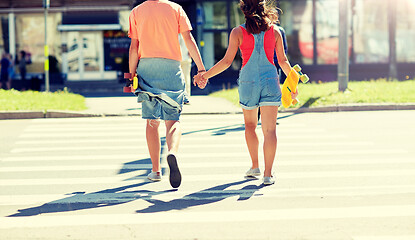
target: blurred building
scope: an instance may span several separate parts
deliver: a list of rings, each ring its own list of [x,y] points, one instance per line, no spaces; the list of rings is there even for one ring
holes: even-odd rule
[[[126,35],[128,28],[128,16],[131,9],[142,1],[136,0],[51,0],[48,18],[48,41],[51,55],[55,56],[59,64],[60,71],[67,75],[67,81],[115,80],[120,73],[128,70],[128,49],[130,41]],[[415,78],[415,17],[415,0],[394,0],[396,11],[387,4],[392,0],[349,0],[351,4],[350,30],[350,80],[359,80],[383,77],[388,77],[391,58],[390,49],[394,40],[395,44],[398,75],[400,79]],[[337,77],[337,66],[339,23],[339,0],[279,0],[274,3],[284,11],[280,18],[281,24],[286,30],[288,42],[288,57],[292,64],[299,63],[312,80],[335,81]],[[29,73],[43,73],[44,15],[42,1],[24,0],[0,1],[0,51],[8,51],[14,55],[21,50],[31,53],[33,63],[27,67]],[[228,37],[232,28],[243,23],[245,19],[239,8],[237,0],[212,1],[208,0],[177,0],[187,13],[193,25],[193,33],[199,45],[205,65],[208,69],[224,56],[228,43]],[[241,64],[239,54],[231,67],[221,75],[216,77],[216,83],[235,83]],[[391,39],[389,19],[396,17],[395,39]]]

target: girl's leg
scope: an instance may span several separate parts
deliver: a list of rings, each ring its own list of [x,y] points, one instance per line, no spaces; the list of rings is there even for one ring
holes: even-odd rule
[[[160,156],[161,146],[159,134],[159,129],[160,121],[156,120],[147,120],[146,131],[146,136],[147,144],[152,164],[152,171],[155,172],[159,172],[161,168],[160,167]]]
[[[261,123],[262,129],[264,136],[264,146],[263,144],[264,158],[265,166],[264,177],[270,177],[275,156],[276,152],[277,145],[276,126],[278,107],[274,106],[265,106],[261,108]]]
[[[258,108],[251,110],[247,110],[243,109],[244,118],[245,126],[245,136],[246,142],[250,155],[252,162],[252,167],[250,168],[254,169],[259,167],[258,162],[258,150],[259,142],[258,137],[255,131],[258,123]]]

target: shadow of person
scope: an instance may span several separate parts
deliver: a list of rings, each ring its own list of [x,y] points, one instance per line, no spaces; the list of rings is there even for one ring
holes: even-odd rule
[[[224,190],[227,188],[252,181],[253,179],[247,179],[241,181],[220,185],[187,195],[179,199],[175,199],[167,202],[155,199],[143,199],[145,200],[153,205],[141,210],[135,211],[138,213],[151,213],[168,211],[173,210],[180,210],[195,206],[205,205],[220,201],[233,196],[239,196],[238,201],[247,200],[253,196],[255,192],[264,187],[264,185],[262,184],[258,186],[254,185],[249,185],[245,186],[240,189],[236,190]]]
[[[178,189],[171,189],[157,192],[148,190],[126,191],[126,189],[138,187],[148,184],[150,182],[142,182],[144,183],[134,184],[117,188],[109,189],[97,192],[86,194],[82,192],[75,192],[72,196],[47,203],[37,207],[29,208],[20,210],[16,213],[8,216],[9,217],[14,217],[33,216],[48,213],[66,212],[87,209],[97,208],[118,205],[141,199],[149,201],[153,196],[176,191]]]
[[[148,182],[143,182],[99,191],[90,193],[78,192],[70,193],[68,197],[46,203],[40,206],[25,209],[21,209],[16,213],[9,216],[10,217],[29,216],[33,216],[41,214],[50,213],[65,212],[97,208],[117,205],[126,203],[140,199],[148,199],[155,195],[171,192],[172,190],[156,192],[146,190],[128,191],[134,188],[140,187],[152,182],[146,181]],[[131,178],[125,180],[123,181],[140,180],[147,176],[147,174],[151,172],[151,160],[147,158],[145,159],[135,160],[128,163],[124,163],[123,167],[119,170],[118,174],[121,174],[135,172],[143,172],[143,173]]]

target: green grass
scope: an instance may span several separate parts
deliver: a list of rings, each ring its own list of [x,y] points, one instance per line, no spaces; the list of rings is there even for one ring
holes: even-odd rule
[[[50,92],[24,91],[10,90],[8,91],[0,89],[0,111],[30,110],[42,111],[53,110],[65,110],[78,111],[85,110],[86,108],[85,100],[83,96],[65,91]]]
[[[388,81],[381,79],[377,80],[367,81],[350,81],[348,84],[348,90],[341,92],[338,91],[338,82],[320,83],[315,83],[299,84],[299,93],[298,100],[301,102],[296,107],[304,106],[305,107],[315,107],[333,105],[349,104],[382,103],[415,103],[415,80],[401,81]],[[210,96],[226,98],[227,99],[236,105],[239,105],[238,94],[237,88],[228,90],[224,90],[210,94]]]

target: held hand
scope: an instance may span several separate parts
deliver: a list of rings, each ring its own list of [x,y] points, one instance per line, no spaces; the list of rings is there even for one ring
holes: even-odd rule
[[[199,88],[204,89],[207,83],[207,79],[203,78],[202,75],[204,73],[199,73],[195,76],[194,77],[194,84],[196,87],[196,83]]]
[[[206,72],[202,73],[201,74],[201,80],[198,85],[200,87],[198,88],[204,89],[206,86],[208,82],[208,79],[204,78],[204,74],[206,74]]]
[[[193,82],[194,86],[197,86],[199,81],[201,80],[201,76],[199,72],[198,74],[193,77]]]

